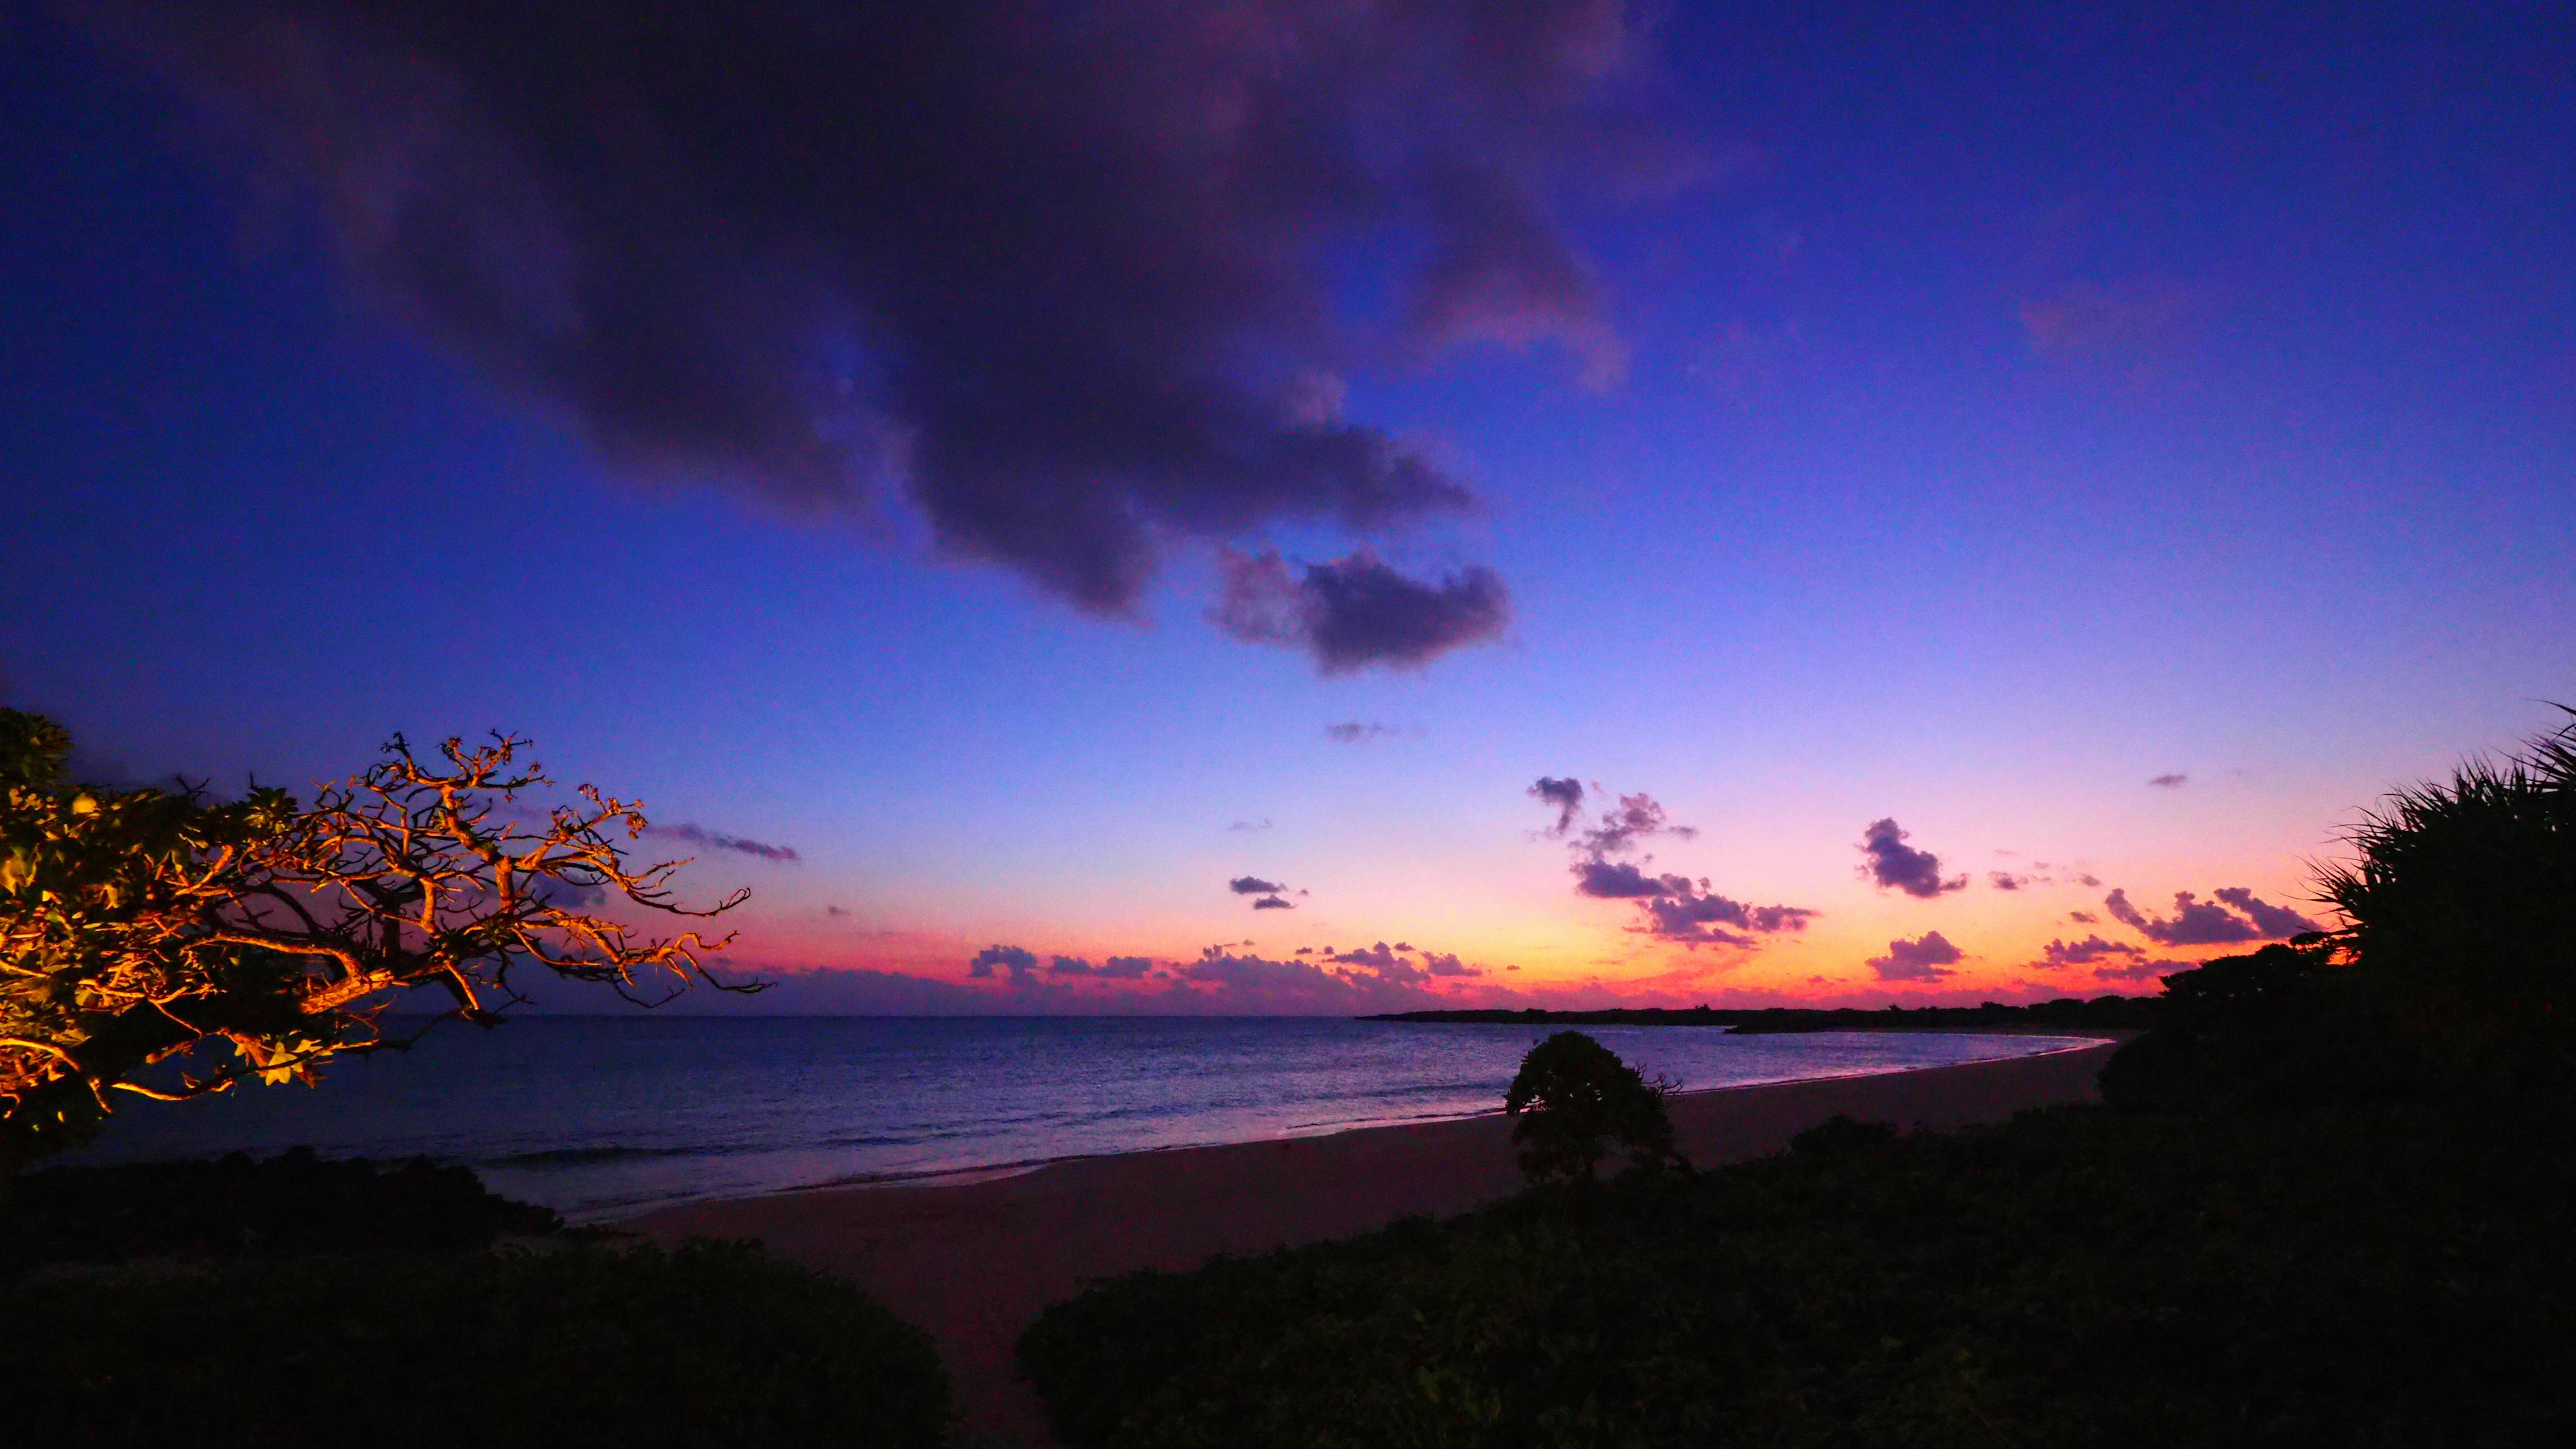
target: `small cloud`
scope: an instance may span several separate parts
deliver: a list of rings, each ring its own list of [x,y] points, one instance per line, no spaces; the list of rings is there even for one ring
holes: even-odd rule
[[[2005,871],[1997,870],[1989,872],[1988,878],[1991,887],[1996,890],[2010,892],[2018,891],[2033,878]]]
[[[1322,732],[1329,741],[1346,744],[1361,744],[1383,737],[1401,735],[1403,731],[1381,722],[1346,721],[1325,725]]]
[[[2146,783],[2151,787],[2166,789],[2179,789],[2188,782],[2189,776],[2181,772],[2167,772],[2150,777]]]
[[[2088,872],[2075,875],[2072,879],[2074,883],[2089,889],[2096,889],[2101,887],[2103,881],[2097,876]]]
[[[2132,961],[2126,964],[2097,967],[2091,974],[2098,980],[2113,981],[2142,982],[2193,969],[2197,963],[2180,960],[2155,959]]]
[[[1585,799],[1584,787],[1579,780],[1571,777],[1562,778],[1540,777],[1525,793],[1558,811],[1557,822],[1544,833],[1559,838],[1565,836],[1579,818]]]
[[[2092,933],[2079,941],[2071,943],[2055,938],[2044,948],[2042,966],[2051,969],[2096,962],[2117,957],[2138,957],[2144,954],[2140,948],[2126,943],[2111,941]]]
[[[2200,301],[2191,290],[2173,281],[2157,279],[2106,284],[2077,280],[2051,296],[2023,304],[2019,315],[2031,354],[2045,362],[2081,368],[2100,368],[2136,379],[2150,376],[2155,366],[2188,341],[2199,319]]]
[[[1890,941],[1886,955],[1866,960],[1881,981],[1935,981],[1956,974],[1946,968],[1963,959],[1963,953],[1936,930],[1912,940],[1900,938]]]
[[[824,914],[829,918],[837,919],[850,917],[854,913],[837,905],[826,905]]]
[[[1267,831],[1273,828],[1272,821],[1266,817],[1256,820],[1247,820],[1239,819],[1231,822],[1225,827],[1228,832],[1239,833],[1247,833]]]
[[[995,944],[987,947],[972,958],[969,964],[969,977],[983,979],[995,977],[996,968],[1007,970],[1011,986],[1028,985],[1034,978],[1039,961],[1034,953],[1020,947]]]
[[[1324,675],[1343,674],[1374,666],[1419,670],[1442,653],[1498,637],[1510,620],[1509,594],[1499,574],[1477,565],[1428,583],[1414,580],[1383,563],[1372,550],[1362,549],[1338,561],[1292,568],[1273,550],[1252,556],[1222,546],[1218,555],[1223,581],[1222,597],[1208,615],[1223,633],[1245,642],[1276,644],[1306,650]]]
[[[1048,969],[1050,975],[1088,977],[1113,980],[1144,978],[1152,968],[1153,963],[1146,957],[1110,956],[1104,964],[1096,966],[1086,959],[1058,954],[1052,957]]]
[[[1699,833],[1694,827],[1670,824],[1664,807],[1646,793],[1618,796],[1619,805],[1602,813],[1597,824],[1582,836],[1578,848],[1595,858],[1627,852],[1643,839],[1666,835],[1681,840],[1695,839]]]
[[[1252,908],[1256,910],[1292,910],[1296,908],[1294,904],[1276,894],[1261,897],[1252,902]]]
[[[2077,910],[2069,912],[2067,918],[2072,923],[2088,925],[2097,924],[2099,918],[2090,912]]]
[[[1423,966],[1429,976],[1437,978],[1476,978],[1486,974],[1483,969],[1465,964],[1455,953],[1424,953]],[[1516,970],[1517,966],[1505,969]]]
[[[792,847],[769,844],[753,839],[713,832],[692,822],[678,825],[651,827],[650,833],[668,836],[712,849],[730,852],[778,863],[795,863],[801,861],[801,854]]]
[[[1246,875],[1229,880],[1229,890],[1236,895],[1274,895],[1289,889],[1285,885],[1254,876]]]
[[[1882,889],[1895,888],[1910,896],[1928,899],[1967,888],[1968,878],[1965,873],[1946,879],[1941,876],[1938,855],[1903,844],[1911,836],[1890,817],[1869,824],[1858,847],[1867,858],[1861,873]]]

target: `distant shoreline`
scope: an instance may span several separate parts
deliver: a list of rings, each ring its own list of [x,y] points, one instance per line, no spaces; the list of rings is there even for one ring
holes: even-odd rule
[[[1854,1031],[1914,1031],[2029,1032],[2139,1030],[2154,1025],[2157,998],[2108,995],[2089,999],[2069,998],[2023,1006],[1987,1002],[1976,1007],[1796,1008],[1609,1008],[1592,1010],[1494,1009],[1428,1010],[1365,1016],[1361,1020],[1418,1024],[1657,1026],[1718,1026],[1743,1035]]]

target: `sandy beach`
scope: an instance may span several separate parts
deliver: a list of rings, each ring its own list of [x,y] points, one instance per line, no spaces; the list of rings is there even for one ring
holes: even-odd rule
[[[1406,1215],[1453,1215],[1510,1195],[1521,1184],[1500,1114],[1302,1138],[1070,1160],[1012,1177],[960,1184],[817,1190],[661,1209],[624,1225],[655,1238],[758,1238],[777,1254],[848,1280],[936,1336],[955,1376],[969,1445],[1047,1445],[1036,1403],[1012,1367],[1012,1344],[1038,1311],[1077,1292],[1084,1282],[1144,1267],[1187,1268],[1220,1253],[1247,1253],[1366,1232]],[[1679,1148],[1704,1167],[1775,1153],[1796,1133],[1835,1114],[1937,1127],[2005,1119],[2028,1107],[2090,1099],[2113,1042],[2044,1055],[1881,1075],[1684,1093],[1672,1100]]]

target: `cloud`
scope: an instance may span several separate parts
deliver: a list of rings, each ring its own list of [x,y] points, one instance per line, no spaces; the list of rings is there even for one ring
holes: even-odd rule
[[[1422,967],[1429,976],[1437,978],[1478,978],[1486,974],[1482,968],[1466,965],[1455,953],[1424,953]],[[1508,970],[1517,970],[1517,966],[1504,968]]]
[[[1675,888],[1675,883],[1686,890],[1688,882],[1680,876],[1648,876],[1634,863],[1605,861],[1595,857],[1587,857],[1576,861],[1572,868],[1577,880],[1578,894],[1605,899],[1639,899],[1667,894]]]
[[[752,839],[713,832],[693,823],[684,823],[676,826],[652,826],[649,833],[667,836],[711,849],[736,853],[776,863],[795,863],[801,861],[801,854],[792,847],[770,844]]]
[[[1639,842],[1663,835],[1688,841],[1699,834],[1693,827],[1672,824],[1665,809],[1647,793],[1624,795],[1569,846],[1577,893],[1591,898],[1634,901],[1638,908],[1638,923],[1629,929],[1695,949],[1702,945],[1751,946],[1759,935],[1801,930],[1816,911],[1783,905],[1752,906],[1712,892],[1706,879],[1695,881],[1678,873],[1650,874],[1636,863],[1607,857],[1632,851]],[[1559,810],[1558,823],[1542,833],[1560,839],[1576,824],[1585,795],[1577,780],[1543,777],[1526,793]]]
[[[1859,848],[1868,859],[1861,872],[1881,889],[1894,888],[1917,898],[1930,898],[1967,888],[1968,878],[1964,873],[1945,880],[1941,875],[1938,855],[1903,844],[1911,836],[1891,818],[1883,818],[1867,826]]]
[[[2141,949],[2133,945],[2108,940],[2096,934],[2088,934],[2084,939],[2071,943],[2055,938],[2044,947],[2042,967],[2048,969],[2091,963],[2116,957],[2137,957],[2143,955]]]
[[[1597,824],[1582,836],[1577,848],[1593,856],[1620,854],[1632,849],[1641,840],[1663,835],[1684,840],[1695,839],[1698,833],[1694,827],[1670,824],[1664,807],[1646,793],[1618,796],[1619,805],[1602,813]]]
[[[1239,819],[1231,822],[1225,827],[1229,833],[1247,833],[1267,831],[1273,828],[1272,821],[1265,817],[1256,821]]]
[[[1141,979],[1152,969],[1153,963],[1148,957],[1113,956],[1097,967],[1086,959],[1055,954],[1049,964],[1049,975],[1090,977],[1113,980]]]
[[[1378,722],[1345,721],[1324,726],[1323,733],[1328,740],[1346,744],[1358,744],[1382,737],[1403,733],[1394,727]]]
[[[1891,940],[1886,955],[1866,960],[1881,981],[1935,981],[1957,974],[1945,968],[1963,959],[1963,953],[1936,930],[1912,940],[1902,938]]]
[[[1556,778],[1542,776],[1528,790],[1526,794],[1559,812],[1556,822],[1545,834],[1560,838],[1567,834],[1579,818],[1585,799],[1585,791],[1580,781],[1572,777]]]
[[[1751,906],[1707,891],[1704,880],[1697,891],[1678,876],[1667,876],[1663,881],[1680,886],[1641,903],[1647,933],[1693,947],[1703,944],[1752,945],[1754,936],[1799,931],[1818,913],[1810,909],[1784,906]]]
[[[1254,876],[1246,875],[1231,879],[1228,884],[1230,892],[1239,895],[1257,895],[1276,894],[1289,889],[1285,885]]]
[[[2101,888],[2102,882],[2099,877],[2088,872],[2075,875],[2072,879],[2075,884],[2088,888]]]
[[[951,555],[999,562],[1086,610],[1129,613],[1172,538],[1234,539],[1276,523],[1318,521],[1365,533],[1469,506],[1466,486],[1392,433],[1341,417],[1336,366],[1466,345],[1561,345],[1596,382],[1620,361],[1590,269],[1558,221],[1568,202],[1684,181],[1700,164],[1656,114],[1642,22],[1605,0],[1231,7],[1139,3],[811,6],[753,1],[479,7],[254,0],[215,8],[104,4],[104,22],[315,195],[337,254],[386,307],[510,388],[567,417],[611,463],[641,475],[715,478],[800,515],[846,513],[900,493]],[[1491,626],[1345,636],[1338,612],[1313,642],[1327,669],[1422,660]],[[1498,616],[1500,581],[1471,571],[1472,619]],[[1384,259],[1367,288],[1348,285],[1352,257]]]
[[[1251,904],[1254,910],[1293,910],[1296,906],[1279,895],[1273,894],[1260,897]]]
[[[2173,281],[2140,279],[2106,285],[2089,281],[2075,281],[2053,295],[2022,305],[2019,315],[2031,353],[2043,361],[2065,365],[2101,366],[2139,376],[2190,340],[2204,310],[2201,297]]]
[[[851,917],[854,913],[848,909],[835,904],[826,904],[825,909],[825,915],[829,918],[838,919]]]
[[[2188,891],[2174,893],[2175,914],[2167,919],[2149,916],[2130,903],[2123,889],[2111,890],[2103,905],[2112,916],[2157,943],[2168,946],[2222,945],[2280,938],[2318,929],[2314,922],[2292,910],[2264,902],[2241,886],[2215,891],[2216,900],[2204,902]]]
[[[2289,908],[2272,905],[2256,897],[2247,888],[2233,887],[2214,890],[2214,896],[2247,916],[2264,938],[2284,938],[2322,929],[2318,923]]]
[[[2091,973],[2097,980],[2112,981],[2142,982],[2193,969],[2198,964],[2189,961],[2162,959],[2140,959],[2123,964],[2098,967]]]
[[[2005,871],[1990,871],[1988,877],[1990,886],[1996,890],[2010,892],[2018,891],[2025,885],[2032,882],[2035,878],[2028,875],[2018,875]]]
[[[1223,592],[1208,617],[1226,634],[1241,641],[1299,648],[1310,654],[1323,675],[1344,674],[1368,667],[1420,668],[1445,651],[1498,637],[1510,620],[1509,594],[1500,577],[1483,566],[1471,566],[1427,584],[1392,569],[1367,548],[1329,563],[1305,565],[1296,573],[1275,551],[1249,555],[1229,548],[1219,552]]]
[[[984,948],[969,961],[969,977],[981,979],[993,978],[997,967],[1007,970],[1010,984],[1015,987],[1026,986],[1032,982],[1038,965],[1038,959],[1034,953],[1020,947],[995,944]]]
[[[2099,918],[2088,911],[2069,911],[2067,919],[2072,923],[2090,925],[2098,923]]]
[[[2146,783],[2151,787],[2167,789],[2178,789],[2188,782],[2189,776],[2181,772],[2169,772],[2152,776]]]

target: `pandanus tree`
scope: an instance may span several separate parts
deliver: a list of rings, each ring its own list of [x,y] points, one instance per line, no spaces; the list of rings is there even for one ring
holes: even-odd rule
[[[248,1083],[310,1082],[330,1059],[411,1045],[425,1024],[389,1031],[385,1013],[424,986],[443,998],[430,1019],[493,1025],[532,973],[596,985],[648,1005],[697,983],[737,992],[759,985],[715,978],[700,957],[724,945],[693,930],[651,937],[598,910],[653,916],[712,918],[742,902],[740,890],[699,911],[677,903],[669,879],[685,860],[638,866],[624,852],[647,828],[640,807],[587,786],[541,809],[527,799],[553,785],[522,739],[497,735],[479,747],[451,738],[426,758],[398,735],[364,774],[321,789],[309,807],[273,787],[223,801],[196,787],[105,789],[66,781],[69,735],[43,716],[0,710],[0,1180],[30,1160],[82,1140],[124,1099],[187,1100]]]

